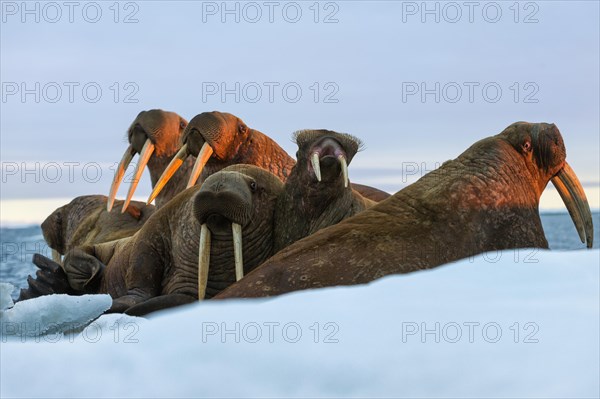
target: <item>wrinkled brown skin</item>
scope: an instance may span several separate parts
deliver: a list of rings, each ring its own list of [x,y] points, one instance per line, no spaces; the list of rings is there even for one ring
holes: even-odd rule
[[[284,185],[284,190],[278,199],[275,214],[275,252],[323,228],[330,226],[356,214],[375,204],[375,202],[365,198],[349,186],[345,188],[341,166],[336,155],[343,155],[349,165],[361,146],[360,141],[352,136],[327,130],[306,130],[295,133],[294,140],[298,146],[297,161]],[[310,161],[311,156],[316,151],[320,153],[321,182],[318,181]]]
[[[278,144],[266,135],[257,130],[248,127],[241,119],[234,115],[217,111],[200,113],[192,119],[184,132],[183,143],[188,145],[188,152],[195,157],[199,154],[203,144],[208,143],[212,148],[214,152],[206,164],[197,184],[201,183],[211,175],[229,166],[237,164],[245,164],[254,165],[272,173],[284,182],[295,162]]]
[[[257,130],[249,128],[242,120],[234,115],[217,111],[202,113],[192,118],[184,133],[182,142],[188,144],[188,152],[196,158],[205,142],[213,148],[214,152],[204,168],[197,184],[203,182],[207,177],[224,168],[236,164],[249,164],[257,166],[274,174],[285,182],[295,164],[295,160],[291,157],[273,140],[266,135]],[[360,185],[352,186],[366,197],[378,202],[382,199],[389,197],[389,194],[371,187]]]
[[[107,197],[103,195],[88,195],[77,197],[67,204],[59,208],[46,218],[41,225],[42,233],[49,247],[56,250],[62,255],[71,249],[77,246],[97,244],[131,236],[138,231],[154,212],[156,207],[137,201],[132,201],[124,214],[120,212],[120,206],[107,213],[106,209]],[[122,201],[116,201],[116,205],[122,205]]]
[[[389,198],[391,194],[376,188],[356,183],[350,183],[353,189],[364,197],[377,203]]]
[[[556,126],[552,124],[532,124],[520,122],[507,127],[502,133],[479,141],[454,160],[449,161],[388,199],[365,211],[336,225],[322,230],[288,247],[274,256],[243,279],[222,292],[215,298],[258,297],[276,295],[303,289],[367,283],[383,276],[431,268],[487,251],[529,247],[548,248],[538,211],[539,199],[548,182],[564,165],[566,154],[562,138]]]
[[[211,182],[218,181],[217,186],[247,185],[253,180],[258,187],[251,197],[252,201],[245,204],[249,215],[242,226],[244,263],[245,274],[272,256],[273,212],[276,200],[284,185],[277,177],[257,167],[245,165],[236,165],[210,177],[202,187],[195,186],[183,192],[154,214],[137,234],[130,238],[97,245],[77,248],[66,254],[64,261],[64,268],[69,279],[69,286],[79,293],[109,293],[114,299],[110,312],[123,312],[132,307],[138,305],[130,314],[141,314],[197,300],[198,292],[198,255],[200,231],[200,224],[195,211],[198,194],[215,189]],[[205,298],[210,298],[235,281],[231,224],[226,230],[221,229],[220,220],[213,224],[208,223],[209,229],[213,229],[211,261]],[[219,196],[215,202],[226,215],[227,206],[219,202]],[[240,210],[234,206],[234,213]]]
[[[72,249],[79,246],[98,244],[131,236],[137,232],[155,211],[155,207],[138,201],[132,201],[124,214],[120,212],[122,201],[116,201],[118,207],[106,212],[107,197],[102,195],[90,195],[77,197],[67,204],[59,208],[46,218],[41,225],[42,233],[49,247],[63,255]],[[35,283],[32,277],[28,276],[29,288],[21,290],[19,300],[29,299],[37,296],[61,292],[66,280],[62,274],[42,256],[34,256],[34,263],[40,268],[36,273],[36,278],[42,282]]]
[[[127,131],[128,141],[136,153],[140,154],[147,138],[156,146],[149,160],[147,166],[150,173],[152,188],[154,186],[180,147],[183,133],[188,123],[185,119],[173,112],[164,111],[159,108],[140,112]],[[163,207],[171,199],[186,188],[188,178],[191,172],[195,158],[189,157],[164,187],[155,200],[157,208]]]

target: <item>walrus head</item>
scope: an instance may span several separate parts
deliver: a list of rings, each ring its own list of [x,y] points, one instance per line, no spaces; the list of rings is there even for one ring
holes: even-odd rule
[[[57,262],[57,257],[66,252],[66,249],[73,236],[75,231],[85,218],[96,212],[99,206],[105,205],[100,196],[86,196],[84,197],[77,197],[67,204],[58,208],[43,221],[41,225],[42,233],[47,244],[53,251],[53,257]]]
[[[293,133],[292,140],[299,146],[296,153],[297,161],[284,185],[284,191],[277,202],[275,213],[275,242],[274,251],[277,252],[295,242],[321,229],[338,223],[360,209],[364,209],[366,200],[353,190],[348,177],[348,166],[362,145],[360,140],[353,136],[328,130],[303,130]]]
[[[212,158],[221,161],[228,161],[238,153],[238,149],[250,136],[251,130],[241,119],[231,114],[215,111],[198,114],[192,119],[185,130],[182,137],[182,145],[180,149],[156,184],[153,191],[148,200],[148,204],[158,195],[164,186],[189,155],[196,156],[196,161],[188,182],[187,189],[195,184],[207,162]]]
[[[89,195],[77,197],[67,204],[57,209],[42,222],[41,227],[44,238],[51,249],[54,261],[61,263],[61,256],[74,247],[89,243],[97,243],[111,240],[131,235],[140,228],[147,219],[154,212],[154,207],[135,201],[127,206],[125,215],[118,212],[106,212],[107,197],[100,195]]]
[[[512,145],[513,149],[523,158],[529,172],[533,185],[536,189],[539,197],[550,180],[560,195],[574,223],[582,243],[586,243],[588,248],[592,248],[593,238],[593,228],[591,212],[584,190],[575,173],[566,161],[566,149],[560,131],[554,124],[517,122],[508,127],[498,135]]]
[[[199,282],[198,291],[198,298],[203,299],[205,296],[211,262],[220,263],[227,257],[223,254],[230,253],[233,242],[234,264],[236,281],[242,278],[245,272],[263,262],[270,255],[272,243],[272,234],[273,212],[276,199],[283,187],[283,183],[274,175],[260,168],[249,165],[234,165],[212,175],[207,178],[193,200],[193,213],[201,226],[200,237],[198,275]],[[252,251],[248,262],[243,261],[245,251]]]
[[[119,164],[111,186],[107,208],[109,212],[112,208],[117,191],[126,170],[135,154],[139,154],[140,158],[135,170],[133,179],[121,212],[125,212],[136,189],[144,169],[151,159],[172,157],[179,150],[181,136],[188,122],[174,112],[169,112],[157,109],[140,112],[127,131],[127,137],[130,144],[126,150]]]
[[[339,178],[341,173],[344,187],[348,187],[349,182],[348,177],[348,166],[357,152],[362,148],[362,142],[357,138],[351,135],[327,130],[304,130],[294,133],[293,140],[298,146],[297,156],[298,168],[304,168],[308,169],[310,175],[318,182],[329,183]]]

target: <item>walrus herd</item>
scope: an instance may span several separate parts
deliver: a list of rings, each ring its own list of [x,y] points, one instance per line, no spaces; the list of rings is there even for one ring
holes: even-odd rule
[[[80,294],[107,293],[114,298],[110,311],[139,315],[203,299],[245,298],[277,295],[303,289],[367,283],[383,276],[427,269],[487,251],[529,247],[548,248],[538,211],[540,196],[551,180],[566,205],[582,242],[590,249],[593,241],[592,217],[584,191],[568,162],[562,136],[555,124],[516,122],[498,134],[478,141],[461,154],[392,196],[376,188],[350,183],[349,165],[363,146],[357,137],[328,130],[300,130],[292,136],[298,147],[295,161],[272,138],[248,126],[237,116],[216,111],[204,112],[187,121],[176,113],[159,110],[141,111],[127,131],[129,144],[115,174],[109,196],[82,196],[55,211],[41,224],[44,237],[53,252],[53,261],[37,253],[32,261],[40,268],[20,295],[19,300],[56,293]],[[146,165],[150,171],[153,190],[147,204],[130,201]],[[141,156],[125,201],[114,202],[126,169],[136,153]]]

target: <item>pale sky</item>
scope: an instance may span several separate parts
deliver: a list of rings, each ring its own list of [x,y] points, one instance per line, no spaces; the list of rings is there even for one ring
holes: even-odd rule
[[[271,136],[293,155],[292,131],[309,128],[325,128],[354,134],[366,142],[366,150],[357,155],[350,168],[350,179],[395,192],[445,160],[455,157],[475,141],[497,133],[515,121],[555,122],[564,136],[569,161],[586,188],[591,206],[598,209],[600,112],[599,2],[546,1],[530,2],[475,2],[472,10],[463,3],[428,2],[424,11],[421,2],[285,2],[227,3],[228,14],[220,2],[180,2],[140,1],[127,3],[81,2],[72,10],[57,1],[58,7],[32,2],[23,9],[21,1],[0,3],[1,156],[2,162],[1,223],[23,221],[49,214],[58,202],[83,194],[108,194],[113,167],[126,149],[125,131],[140,110],[158,108],[174,111],[189,119],[204,111],[219,110],[236,114],[250,126]],[[555,191],[543,195],[542,208],[560,208]],[[142,200],[151,192],[147,175],[136,193]],[[119,192],[120,199],[126,194],[126,183]]]

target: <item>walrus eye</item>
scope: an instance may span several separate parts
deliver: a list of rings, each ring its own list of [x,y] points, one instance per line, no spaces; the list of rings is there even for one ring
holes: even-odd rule
[[[528,141],[527,141],[522,145],[523,151],[527,152],[531,151],[531,143]]]
[[[184,129],[186,126],[185,122],[182,120],[180,122],[180,129]]]
[[[238,128],[240,134],[242,134],[246,132],[247,127],[245,125],[241,124],[240,124]]]
[[[251,191],[255,192],[257,188],[257,185],[255,181],[251,181],[250,183],[250,187]]]

